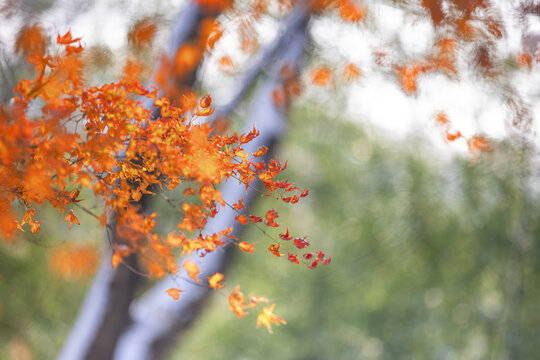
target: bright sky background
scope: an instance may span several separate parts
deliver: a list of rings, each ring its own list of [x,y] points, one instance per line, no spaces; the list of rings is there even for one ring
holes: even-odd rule
[[[432,26],[427,20],[412,16],[406,16],[402,10],[386,5],[381,1],[368,1],[370,25],[344,24],[331,17],[316,19],[313,24],[312,33],[322,50],[316,53],[321,61],[336,62],[352,62],[361,68],[365,76],[350,85],[338,85],[347,96],[345,112],[351,119],[376,126],[392,138],[401,138],[412,133],[424,132],[436,146],[465,153],[468,149],[464,141],[457,141],[449,145],[443,139],[441,131],[435,124],[433,114],[439,111],[446,112],[455,128],[465,135],[484,134],[491,138],[501,139],[507,132],[508,109],[485,85],[464,76],[458,83],[438,74],[420,78],[418,93],[412,96],[405,95],[396,81],[373,67],[371,50],[392,42],[400,42],[408,56],[417,55],[430,48],[434,34]],[[126,44],[126,34],[133,21],[145,15],[153,14],[156,9],[172,9],[166,12],[166,20],[171,21],[184,4],[184,0],[128,1],[95,0],[91,8],[82,0],[58,0],[52,10],[40,17],[39,21],[52,35],[70,29],[75,36],[82,36],[87,45],[102,43],[118,53]],[[512,81],[532,107],[536,131],[540,134],[540,73],[537,68],[534,72],[517,76]],[[500,49],[508,53],[516,51],[520,47],[521,31],[517,20],[511,16],[509,0],[497,0],[503,10],[502,15],[508,38]],[[15,33],[22,24],[21,19],[14,17],[0,25],[0,40],[10,49]],[[228,79],[210,67],[204,74],[216,83],[224,84],[223,91],[216,90],[214,101],[220,102],[219,93],[225,98],[228,86],[234,86],[234,79]],[[276,24],[266,20],[258,28],[264,42],[270,41],[276,30]],[[307,95],[329,101],[324,89],[308,89]],[[217,50],[222,52],[235,46],[234,35],[223,41]],[[168,27],[164,26],[159,33],[158,42],[165,43]],[[539,22],[529,24],[534,29],[540,31]]]

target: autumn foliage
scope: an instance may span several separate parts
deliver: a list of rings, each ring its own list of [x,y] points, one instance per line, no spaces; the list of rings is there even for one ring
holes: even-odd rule
[[[36,75],[32,80],[24,79],[14,88],[17,94],[9,105],[0,106],[0,217],[0,234],[9,241],[14,241],[17,231],[39,232],[42,222],[37,211],[38,205],[47,204],[58,210],[69,229],[80,224],[77,214],[83,211],[95,217],[107,231],[117,233],[119,241],[110,243],[112,267],[121,266],[125,257],[135,254],[145,259],[148,275],[158,277],[179,272],[176,256],[197,253],[202,257],[232,242],[246,253],[254,252],[257,244],[238,240],[232,233],[232,226],[204,236],[202,231],[208,221],[226,207],[233,208],[239,225],[253,224],[265,231],[275,230],[277,239],[264,246],[273,256],[312,268],[330,263],[331,258],[321,251],[309,251],[310,242],[279,223],[279,213],[274,209],[253,215],[240,198],[236,203],[225,203],[217,186],[227,181],[236,181],[247,189],[254,186],[264,196],[271,196],[287,204],[296,204],[310,192],[278,177],[288,164],[268,157],[265,146],[248,153],[244,148],[260,134],[256,128],[242,134],[216,131],[206,119],[215,112],[210,94],[201,95],[180,86],[192,78],[206,55],[223,35],[224,29],[217,16],[234,5],[232,0],[196,0],[206,13],[194,36],[176,50],[172,57],[162,56],[153,81],[160,89],[142,87],[139,81],[145,70],[145,63],[133,55],[125,62],[120,81],[98,86],[88,86],[85,81],[84,41],[68,32],[57,35],[56,46],[49,45],[44,31],[36,24],[24,26],[15,42],[15,50],[32,64]],[[465,50],[469,51],[472,65],[483,78],[493,78],[498,70],[492,55],[496,40],[504,36],[503,29],[488,0],[468,1],[423,0],[411,3],[431,20],[435,30],[435,39],[430,55],[397,61],[390,59],[384,51],[373,50],[374,63],[394,75],[405,94],[415,95],[419,88],[419,78],[431,73],[441,73],[454,80],[459,77],[459,54]],[[312,14],[332,13],[351,26],[366,22],[369,10],[362,1],[344,0],[307,0],[307,7]],[[329,89],[340,79],[350,82],[360,80],[363,74],[359,66],[347,61],[340,69],[322,62],[308,70],[308,80],[312,85]],[[176,231],[161,235],[155,230],[157,213],[145,214],[140,210],[140,200],[149,195],[160,195],[177,214]],[[250,5],[239,23],[240,47],[245,53],[254,53],[258,47],[253,23],[269,8],[269,1],[257,0]],[[284,65],[281,72],[282,84],[272,92],[274,104],[279,108],[287,108],[291,98],[300,94],[303,87],[296,72]],[[489,150],[490,142],[480,134],[465,138],[458,129],[452,128],[450,121],[442,111],[435,117],[447,142],[464,140],[473,154]],[[158,23],[149,17],[135,22],[128,34],[129,43],[136,53],[149,48],[158,30]],[[225,286],[223,274],[217,273],[206,279],[199,278],[199,269],[196,262],[187,259],[182,265],[190,280],[220,291]],[[268,300],[250,295],[248,301],[236,286],[228,297],[230,310],[242,318],[248,309]],[[271,330],[271,324],[286,323],[273,313],[274,304],[262,309],[256,323]],[[224,54],[217,59],[218,67],[226,74],[232,75],[239,69],[230,54]],[[85,207],[80,193],[90,193],[104,204],[103,210],[98,213]],[[60,265],[50,266],[58,272],[71,266],[66,251],[52,255]],[[532,54],[522,52],[515,57],[519,66],[530,69],[536,60]],[[171,201],[163,191],[176,189],[185,185],[182,201]],[[182,289],[171,288],[165,291],[175,300],[181,300]],[[295,5],[295,1],[278,1],[278,7],[287,11]]]
[[[57,36],[55,52],[47,53],[44,46],[35,44],[45,40],[38,27],[23,30],[17,46],[35,68],[36,76],[31,80],[23,79],[16,88],[17,95],[10,105],[0,107],[0,209],[3,215],[0,221],[0,232],[5,239],[14,239],[16,230],[39,233],[41,224],[36,205],[47,203],[62,213],[69,228],[80,223],[76,213],[83,211],[95,217],[103,227],[116,232],[120,240],[111,244],[113,267],[119,266],[127,255],[136,254],[145,259],[150,276],[161,276],[178,272],[174,254],[189,254],[196,252],[203,256],[233,241],[245,252],[254,252],[254,245],[238,241],[231,233],[231,227],[203,236],[201,231],[209,219],[228,205],[236,210],[239,224],[260,223],[271,228],[281,226],[275,221],[279,214],[272,208],[263,217],[245,213],[242,197],[236,204],[226,204],[216,186],[228,180],[239,182],[246,190],[259,181],[264,187],[263,195],[275,197],[287,203],[296,202],[309,192],[277,177],[286,167],[277,160],[264,158],[268,149],[263,147],[250,154],[243,148],[260,134],[254,127],[249,133],[216,135],[209,123],[197,120],[211,115],[214,111],[210,95],[203,96],[190,108],[177,107],[167,98],[159,96],[156,89],[146,89],[133,77],[125,76],[120,82],[87,87],[84,80],[83,42],[69,32]],[[190,185],[184,192],[184,201],[177,203],[167,200],[178,216],[177,230],[163,237],[155,232],[156,214],[142,214],[138,204],[143,196],[157,194],[165,198],[164,189],[173,190],[183,183]],[[155,32],[155,25],[147,20],[135,25],[129,39],[137,48],[146,46]],[[191,45],[185,45],[176,56],[176,67],[188,68],[200,61],[199,54],[189,55]],[[69,260],[68,249],[52,254],[51,269],[57,273],[74,266]],[[90,192],[104,203],[103,211],[98,213],[86,208],[80,196],[81,192]],[[188,260],[183,263],[187,274],[193,281],[200,282],[197,263]],[[216,274],[208,279],[208,285],[216,290],[222,288],[223,275]],[[269,324],[280,320],[267,309],[259,321],[270,329]],[[239,310],[252,307],[263,298],[253,297],[248,305],[233,305],[235,314],[244,314]],[[166,292],[176,300],[180,299],[181,289],[170,289]],[[25,211],[21,217],[13,205],[17,201]],[[40,104],[38,113],[29,111],[36,104]],[[80,250],[74,257],[90,256]],[[236,289],[232,296],[240,301],[240,294]],[[157,117],[151,113],[159,108]]]

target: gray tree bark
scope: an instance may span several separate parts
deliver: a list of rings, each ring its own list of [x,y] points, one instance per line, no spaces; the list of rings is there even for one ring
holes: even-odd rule
[[[139,299],[134,301],[134,294],[142,278],[125,266],[112,267],[110,261],[111,254],[108,252],[88,292],[72,331],[58,358],[62,360],[93,359],[160,359],[176,340],[181,332],[187,329],[203,308],[204,304],[210,293],[209,288],[185,280],[182,272],[180,280],[167,277],[153,287]],[[236,95],[230,103],[216,111],[220,116],[226,116],[235,109],[267,64],[272,64],[267,74],[267,78],[255,94],[251,108],[249,129],[255,126],[262,134],[245,147],[247,151],[255,151],[257,147],[264,145],[269,148],[269,157],[286,128],[286,108],[275,104],[273,98],[273,91],[283,85],[281,70],[285,65],[292,69],[296,68],[302,57],[306,41],[306,31],[309,18],[306,8],[300,6],[292,11],[276,41],[265,50],[257,63],[247,71]],[[167,55],[172,58],[178,48],[192,37],[202,16],[196,3],[189,3],[177,19]],[[217,272],[223,272],[230,259],[232,245],[228,245],[200,259],[196,254],[190,257],[199,265],[201,280]],[[233,234],[238,237],[240,228],[234,219],[236,214],[232,209],[222,208],[215,218],[209,219],[203,233],[212,233],[233,226]],[[243,195],[246,206],[251,205],[256,194],[251,190],[246,191],[244,186],[230,180],[220,188],[225,202],[234,203]],[[175,302],[164,291],[172,286],[183,290],[180,300]],[[129,268],[138,269],[135,256],[125,259]],[[141,205],[144,211],[147,202],[143,201]],[[113,235],[112,241],[120,241]],[[180,259],[180,265],[187,259]]]

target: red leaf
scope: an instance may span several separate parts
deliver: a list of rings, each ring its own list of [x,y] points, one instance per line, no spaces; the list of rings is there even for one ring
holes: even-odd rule
[[[280,257],[283,255],[279,252],[280,244],[274,243],[268,247],[268,250],[276,256],[279,257]]]
[[[287,226],[287,230],[285,234],[279,234],[279,237],[283,240],[287,241],[292,239],[293,238],[289,235],[289,231]]]
[[[311,244],[309,242],[305,240],[305,236],[304,238],[295,238],[294,240],[294,244],[298,249],[302,249]]]
[[[239,223],[243,225],[247,225],[248,221],[247,217],[244,215],[237,215],[236,217],[235,215],[235,220],[239,222]]]
[[[278,212],[274,209],[272,209],[268,211],[265,216],[266,220],[266,222],[265,222],[267,226],[276,227],[277,227],[280,225],[273,220],[279,217],[279,216]]]
[[[299,264],[299,261],[297,257],[298,257],[298,254],[294,255],[288,252],[287,251],[288,256],[288,260],[294,263]]]

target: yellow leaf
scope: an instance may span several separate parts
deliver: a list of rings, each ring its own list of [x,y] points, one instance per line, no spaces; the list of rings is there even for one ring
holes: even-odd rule
[[[199,269],[197,265],[192,261],[188,260],[186,260],[183,265],[187,272],[189,277],[198,282],[200,281],[197,277],[198,272],[199,274]]]
[[[212,288],[216,289],[223,288],[224,286],[218,283],[223,280],[224,276],[224,275],[220,273],[216,273],[213,275],[208,277],[209,286]]]
[[[273,323],[277,325],[282,324],[286,324],[286,321],[274,314],[273,312],[275,305],[276,304],[273,304],[268,307],[263,307],[263,308],[257,319],[257,327],[261,326],[259,325],[264,325],[270,333],[273,333],[271,325]]]

